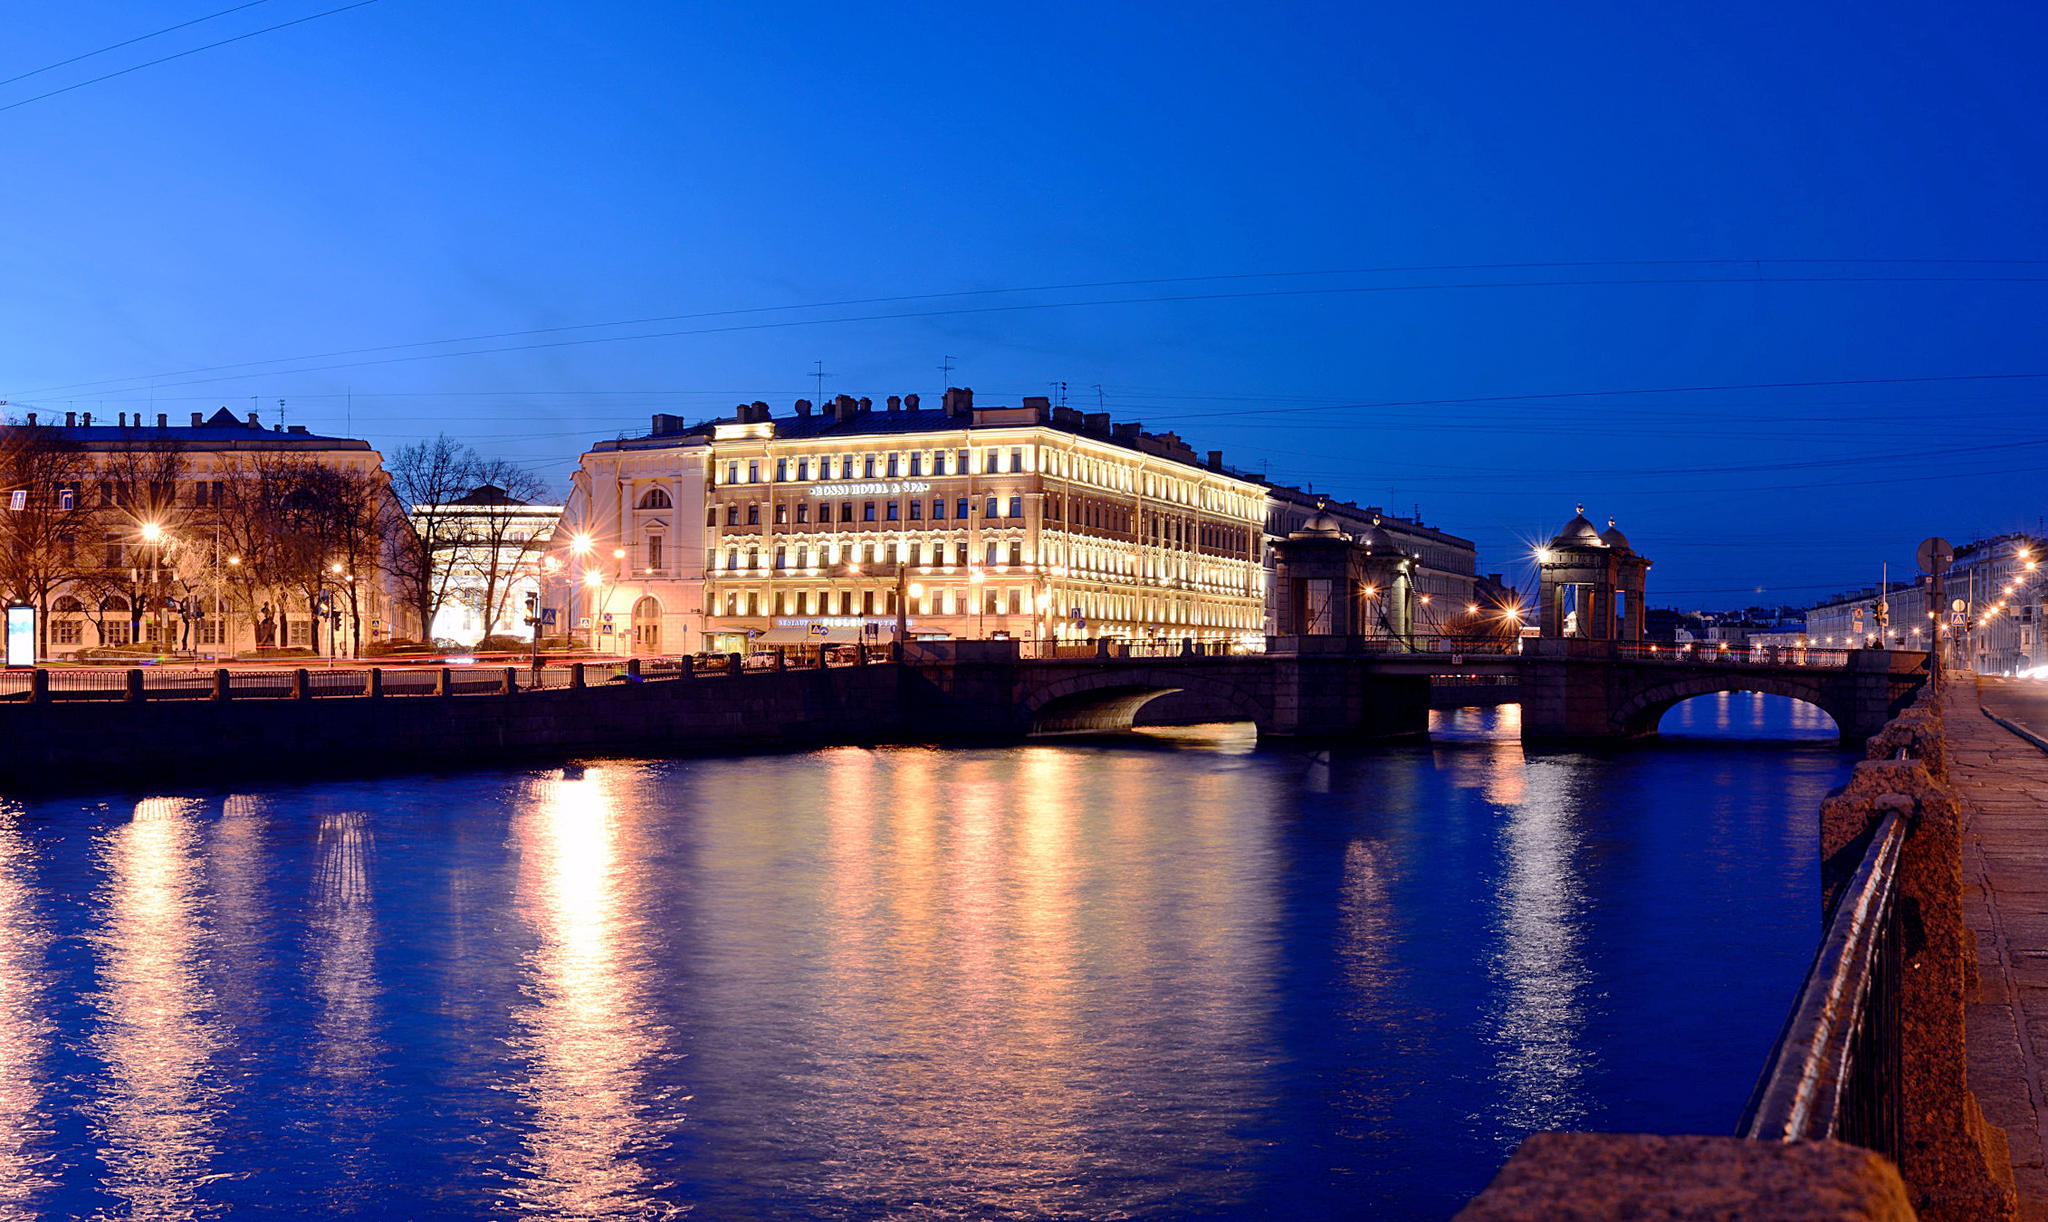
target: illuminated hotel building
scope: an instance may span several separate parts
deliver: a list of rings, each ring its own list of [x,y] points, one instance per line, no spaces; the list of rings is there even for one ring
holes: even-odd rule
[[[1223,470],[1220,452],[1203,461],[1178,438],[1028,398],[1018,407],[975,408],[970,391],[956,388],[937,410],[920,408],[917,396],[889,399],[885,408],[843,395],[821,410],[799,400],[794,416],[776,418],[764,403],[744,404],[735,417],[687,427],[674,416],[657,416],[650,436],[598,444],[584,458],[558,540],[577,548],[596,579],[564,569],[564,590],[597,590],[571,610],[573,621],[603,627],[601,605],[636,608],[632,621],[664,623],[648,652],[892,640],[901,593],[911,637],[1049,639],[1112,637],[1257,645],[1263,643],[1267,581],[1263,561],[1267,488]],[[691,622],[666,623],[671,603]]]

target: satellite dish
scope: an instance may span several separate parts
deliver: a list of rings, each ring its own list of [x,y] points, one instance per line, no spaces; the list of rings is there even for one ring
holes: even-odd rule
[[[1946,539],[1937,536],[1928,538],[1921,543],[1916,552],[1916,560],[1921,571],[1928,574],[1937,574],[1946,569],[1953,561],[1953,547]]]

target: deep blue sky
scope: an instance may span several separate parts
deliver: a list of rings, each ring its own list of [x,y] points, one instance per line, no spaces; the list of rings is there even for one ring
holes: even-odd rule
[[[822,359],[826,394],[937,393],[943,355],[983,402],[1009,402],[1064,378],[1073,400],[1225,449],[1230,461],[1408,512],[1480,541],[1484,567],[1521,573],[1528,547],[1585,502],[1656,559],[1651,600],[1695,607],[1810,600],[1907,561],[1918,538],[2036,528],[2048,455],[2047,378],[1480,401],[1584,391],[2044,373],[2048,259],[2043,6],[1985,4],[896,6],[381,0],[0,112],[0,392],[10,409],[187,412],[225,404],[396,447],[440,430],[563,478],[589,440],[645,429],[650,411],[705,416],[758,396],[785,412]],[[10,5],[0,79],[229,6],[234,0]],[[243,11],[0,87],[0,106],[157,57],[328,9],[346,0],[266,0]],[[761,312],[300,360],[285,358],[477,335],[732,310]],[[1354,269],[1600,261],[1640,265],[1365,273]],[[1355,291],[1366,287],[1559,281],[1664,282]],[[677,332],[691,334],[457,356],[472,349]],[[1235,278],[1023,293],[989,290],[1198,277]],[[1200,299],[995,311],[987,307],[1159,297]],[[802,310],[812,303],[963,292],[974,295]]]

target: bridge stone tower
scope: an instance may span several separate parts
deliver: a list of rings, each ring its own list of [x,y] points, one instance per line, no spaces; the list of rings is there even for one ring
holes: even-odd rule
[[[1375,522],[1355,540],[1343,532],[1336,518],[1320,511],[1286,539],[1275,544],[1276,626],[1280,637],[1408,638],[1414,621],[1413,562]]]
[[[1549,545],[1539,551],[1539,594],[1538,623],[1543,637],[1597,640],[1641,641],[1644,636],[1646,575],[1653,562],[1637,553],[1610,517],[1608,529],[1603,533],[1584,517],[1582,504]]]

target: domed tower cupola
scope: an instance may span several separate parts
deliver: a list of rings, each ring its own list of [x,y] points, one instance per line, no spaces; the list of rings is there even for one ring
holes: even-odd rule
[[[1316,514],[1273,545],[1276,637],[1283,639],[1316,637],[1393,638],[1407,643],[1413,630],[1414,559],[1402,550],[1392,533],[1383,528],[1376,513],[1355,535],[1344,532],[1342,520],[1330,511],[1327,502],[1318,502]]]
[[[1536,552],[1539,571],[1539,608],[1537,622],[1543,637],[1572,637],[1591,640],[1641,641],[1644,636],[1644,596],[1649,560],[1637,553],[1611,517],[1606,531],[1600,531],[1585,517],[1583,504],[1546,547]]]

